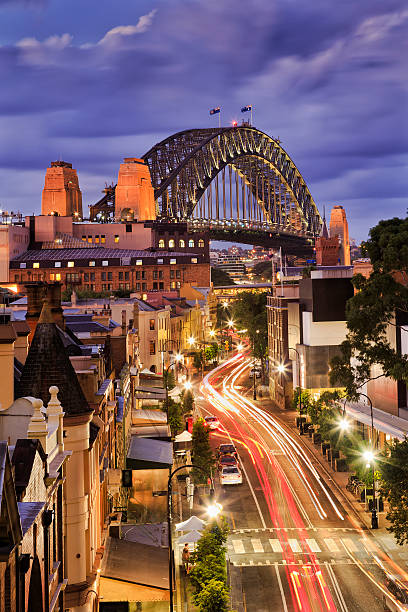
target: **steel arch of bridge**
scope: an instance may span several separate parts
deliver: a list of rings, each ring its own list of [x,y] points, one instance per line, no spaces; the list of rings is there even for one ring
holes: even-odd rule
[[[195,209],[209,186],[227,166],[235,171],[248,187],[263,213],[263,221],[258,228],[264,231],[283,231],[288,235],[309,238],[320,235],[322,219],[305,182],[297,167],[278,141],[253,127],[246,126],[187,130],[172,135],[150,149],[143,157],[149,167],[160,218],[187,221],[191,219]],[[222,212],[225,220],[225,200],[222,211],[218,205],[215,217],[207,221],[221,222]]]

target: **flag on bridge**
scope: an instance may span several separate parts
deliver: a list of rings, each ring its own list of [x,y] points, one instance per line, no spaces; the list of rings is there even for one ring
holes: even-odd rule
[[[220,107],[216,107],[216,108],[211,109],[209,112],[210,115],[214,115],[215,114],[220,113],[221,109]]]
[[[248,112],[252,111],[252,105],[248,105],[241,108],[241,113]]]

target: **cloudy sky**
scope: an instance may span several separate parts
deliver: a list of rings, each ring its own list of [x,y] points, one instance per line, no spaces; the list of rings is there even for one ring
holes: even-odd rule
[[[119,0],[0,0],[0,205],[5,209],[39,213],[45,168],[55,159],[70,161],[78,170],[85,208],[99,197],[105,182],[114,180],[123,156],[142,156],[152,145],[172,133],[190,127],[211,126],[218,118],[209,118],[209,108],[222,105],[222,121],[226,126],[234,119],[240,120],[239,108],[246,104],[254,104],[254,125],[280,140],[302,173],[321,212],[337,203],[346,207],[351,235],[361,240],[379,219],[406,213],[408,128],[407,110],[408,40],[408,6],[405,0]]]

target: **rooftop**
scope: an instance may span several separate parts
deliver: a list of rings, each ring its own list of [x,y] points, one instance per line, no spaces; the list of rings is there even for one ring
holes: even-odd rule
[[[157,259],[165,257],[182,257],[191,256],[191,253],[174,252],[162,251],[158,252],[142,250],[122,249],[115,249],[100,247],[96,247],[87,249],[79,248],[39,249],[27,250],[12,260],[16,262],[39,261],[54,261],[77,260],[89,259],[93,260],[113,258],[117,259],[124,258],[152,258]]]

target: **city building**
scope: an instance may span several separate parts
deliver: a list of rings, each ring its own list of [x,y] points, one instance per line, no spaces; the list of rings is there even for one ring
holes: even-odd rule
[[[348,224],[345,211],[342,206],[337,205],[332,208],[330,220],[330,238],[338,236],[340,243],[339,264],[348,266],[351,263],[350,252],[350,246]]]

